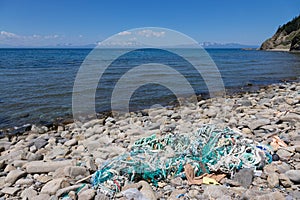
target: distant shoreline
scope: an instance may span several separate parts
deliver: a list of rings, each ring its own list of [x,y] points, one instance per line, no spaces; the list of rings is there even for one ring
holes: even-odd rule
[[[278,52],[279,51],[286,52],[290,52],[290,50],[288,49],[267,49],[263,51],[274,51]]]

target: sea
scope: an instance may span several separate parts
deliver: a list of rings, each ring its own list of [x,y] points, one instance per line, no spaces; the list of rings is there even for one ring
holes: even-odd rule
[[[80,68],[93,49],[13,49],[0,49],[0,129],[19,127],[25,124],[42,124],[60,118],[72,116],[72,96],[74,83]],[[299,81],[300,75],[300,53],[277,52],[235,49],[205,49],[216,66],[226,90],[229,93],[247,90],[254,90],[261,86],[288,81]],[[105,76],[99,79],[95,94],[95,108],[97,112],[110,111],[111,107],[110,100],[117,81],[136,64],[137,58],[145,63],[151,63],[153,67],[157,62],[173,67],[188,80],[197,95],[204,95],[208,93],[208,89],[202,76],[195,75],[195,69],[186,66],[186,60],[179,60],[153,49],[149,51],[142,50],[130,56],[123,57],[113,64],[113,69],[105,71]],[[134,111],[150,107],[157,104],[162,105],[168,105],[176,102],[177,97],[171,89],[154,81],[141,86],[133,80],[145,80],[150,71],[130,73],[131,81],[124,79],[122,84],[135,84],[139,85],[130,98],[130,110]],[[161,80],[165,80],[168,71],[161,72],[155,68],[150,66],[152,75]],[[196,59],[198,53],[192,49],[188,49],[188,60]],[[115,54],[116,49],[106,50],[108,54]],[[179,82],[173,86],[179,89]],[[182,93],[188,92],[183,89]],[[155,62],[152,61],[155,56]],[[127,69],[128,65],[132,67]]]

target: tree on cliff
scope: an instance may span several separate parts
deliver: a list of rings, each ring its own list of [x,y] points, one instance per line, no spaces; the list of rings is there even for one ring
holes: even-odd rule
[[[300,15],[298,16],[293,18],[292,20],[285,24],[279,27],[276,32],[272,37],[268,39],[261,45],[260,50],[261,50],[284,49],[292,51],[296,51],[300,50]]]

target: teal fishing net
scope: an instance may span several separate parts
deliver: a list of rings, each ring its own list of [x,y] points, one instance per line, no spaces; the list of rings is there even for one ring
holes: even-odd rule
[[[259,168],[272,161],[271,151],[269,147],[258,143],[252,140],[246,138],[241,134],[229,128],[219,129],[211,125],[202,126],[196,133],[182,134],[171,134],[161,137],[154,135],[137,140],[133,145],[130,152],[121,155],[105,162],[93,176],[92,181],[93,186],[97,188],[106,195],[112,195],[116,192],[120,191],[121,187],[128,182],[133,182],[141,180],[145,180],[155,185],[160,181],[169,179],[178,176],[185,178],[184,167],[187,163],[193,166],[195,175],[198,176],[204,173],[218,172],[223,173],[231,173],[242,168]]]

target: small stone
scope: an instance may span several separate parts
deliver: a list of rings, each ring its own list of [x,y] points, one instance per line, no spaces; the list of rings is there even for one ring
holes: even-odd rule
[[[175,178],[170,180],[170,182],[173,186],[177,186],[182,185],[182,178],[181,177],[177,177]]]
[[[60,178],[56,179],[54,179],[50,181],[43,186],[41,190],[41,193],[43,193],[47,194],[52,195],[56,194],[57,191],[62,188],[67,186],[67,184],[65,180],[66,179]]]
[[[247,134],[248,135],[252,134],[252,131],[248,128],[243,128],[242,131],[243,134]]]
[[[70,191],[68,194],[68,195],[72,200],[76,200],[77,198],[76,192],[74,191]]]
[[[73,160],[65,160],[63,161],[51,161],[47,162],[39,161],[32,161],[27,164],[26,165],[26,169],[27,173],[44,173],[53,172],[57,169],[63,167],[69,166],[73,166],[75,164]]]
[[[107,122],[114,123],[117,121],[113,118],[111,117],[109,117],[105,120],[106,124]]]
[[[289,164],[288,166],[288,164],[284,162],[277,163],[277,164],[276,168],[277,166],[277,171],[281,174],[285,173],[285,172],[290,170],[291,168]]]
[[[278,157],[279,155],[280,160],[285,161],[289,160],[291,158],[292,154],[292,153],[284,149],[279,149],[277,152]]]
[[[290,170],[285,173],[289,179],[295,183],[300,183],[300,170]]]
[[[168,198],[168,200],[171,200],[178,199],[178,196],[181,195],[185,195],[186,191],[185,189],[177,189],[173,190],[171,194]]]
[[[78,176],[88,176],[89,174],[86,168],[85,167],[73,166],[68,166],[64,168],[64,173],[65,175],[70,177],[72,178],[76,178]]]
[[[300,192],[298,188],[296,191],[295,189],[292,193],[291,191],[290,193],[292,197],[292,200],[299,199],[300,195]]]
[[[34,181],[33,179],[28,179],[30,178],[26,179],[28,178],[24,179],[21,179],[17,180],[15,184],[18,185],[32,185]]]
[[[234,179],[232,180],[239,182],[243,187],[248,188],[251,184],[253,180],[253,171],[254,170],[250,169],[244,168],[246,169],[241,169],[240,171],[236,173]]]
[[[109,196],[108,198],[106,195],[99,193],[95,196],[94,200],[109,200]]]
[[[32,200],[47,200],[45,199],[49,200],[52,200],[48,194],[40,194],[36,196],[31,199]]]
[[[37,138],[34,142],[34,146],[38,149],[42,148],[48,144],[48,141],[44,140],[46,139],[41,138]]]
[[[227,185],[237,187],[242,185],[238,182],[230,179],[223,179],[221,182],[222,184],[226,184]]]
[[[195,198],[199,193],[199,191],[197,190],[191,190],[188,192],[188,196],[191,198]]]
[[[296,163],[294,167],[295,167],[296,170],[300,170],[300,163]]]
[[[18,168],[23,168],[23,166],[27,163],[29,162],[25,160],[14,160],[12,164],[14,164],[12,165]]]
[[[155,200],[157,199],[156,195],[149,184],[150,183],[148,183],[145,181],[141,181],[137,183],[142,186],[141,191],[140,189],[141,193],[148,199],[151,200]]]
[[[50,152],[48,152],[45,156],[45,160],[51,160],[55,158],[62,157],[64,157],[69,151],[68,147],[64,146],[56,146],[52,148]]]
[[[58,126],[57,129],[58,132],[60,132],[64,131],[64,127],[62,126]]]
[[[174,113],[173,115],[172,113],[171,119],[173,119],[177,120],[181,119],[181,118],[180,114],[176,113]]]
[[[15,167],[10,164],[9,164],[5,167],[4,172],[9,172],[17,169],[15,168],[17,167]]]
[[[160,125],[162,124],[159,123],[152,123],[149,127],[149,128],[147,129],[152,130],[160,129]]]
[[[168,184],[164,182],[158,182],[158,187],[162,188],[166,186]]]
[[[295,147],[295,152],[300,153],[300,146],[296,146],[298,147]]]
[[[36,191],[31,188],[27,188],[23,191],[22,191],[21,195],[22,199],[26,199],[30,200],[36,196],[37,196],[37,191]]]
[[[285,200],[285,198],[283,194],[278,191],[276,191],[274,192],[265,194],[255,197],[255,199],[260,200],[268,200],[266,199],[275,200]]]
[[[239,105],[247,107],[252,106],[252,104],[250,100],[246,99],[238,99],[236,102],[237,105]]]
[[[272,156],[272,161],[279,161],[280,159],[278,155],[274,153]]]
[[[67,193],[70,193],[70,191],[74,191],[83,186],[81,185],[83,184],[77,184],[79,185],[74,185],[70,186],[60,189],[56,192],[56,196],[59,197]]]
[[[5,177],[0,177],[0,188],[3,188],[5,185]]]
[[[36,153],[28,152],[26,158],[27,161],[33,161],[42,160],[43,159],[43,155],[39,153]]]
[[[34,176],[34,179],[41,183],[46,183],[53,179],[53,177],[43,174],[39,175],[35,174],[38,176]]]
[[[93,159],[89,157],[88,157],[84,160],[86,161],[86,165],[87,169],[93,172],[97,170],[97,167]]]
[[[268,119],[258,119],[248,124],[248,126],[252,131],[259,128],[259,127],[270,124],[270,120]]]
[[[99,141],[89,140],[91,139],[87,139],[82,142],[84,147],[86,147],[90,153],[97,150],[101,145]]]
[[[34,151],[35,153],[37,149],[35,145],[31,145],[33,146],[29,147],[29,151],[34,153]]]
[[[294,122],[299,122],[300,120],[300,115],[295,113],[289,113],[285,115],[280,118],[281,121]]]
[[[84,191],[80,193],[79,192],[78,199],[79,200],[90,200],[94,199],[95,193],[96,192],[92,189],[88,189]]]
[[[132,200],[136,199],[138,200],[142,200],[146,199],[142,193],[136,188],[130,188],[126,190],[121,192],[122,196],[126,198],[124,199],[128,199]]]
[[[286,188],[288,188],[292,186],[292,183],[286,174],[280,174],[279,177],[280,183]]]
[[[64,144],[64,145],[69,146],[75,146],[73,145],[77,144],[77,140],[74,138],[70,140],[67,140]]]
[[[18,169],[14,170],[13,170],[9,172],[5,179],[5,182],[8,183],[12,184],[16,182],[17,180],[18,179],[23,176],[26,175],[26,172],[22,171]]]
[[[271,173],[268,175],[267,182],[268,180],[268,185],[272,188],[280,186],[279,185],[279,179],[277,174],[275,173]]]
[[[2,193],[12,195],[16,194],[20,189],[21,188],[11,187],[4,187],[1,191]]]
[[[226,192],[227,188],[223,186],[212,185],[208,185],[204,190],[204,191],[203,195],[205,199],[224,199],[225,195],[225,190]]]
[[[216,108],[213,107],[207,110],[205,110],[204,114],[209,117],[212,118],[216,117],[217,113],[218,115],[218,110],[217,112]]]
[[[31,130],[32,132],[42,134],[46,131],[45,130],[41,128],[34,125],[32,125]]]

